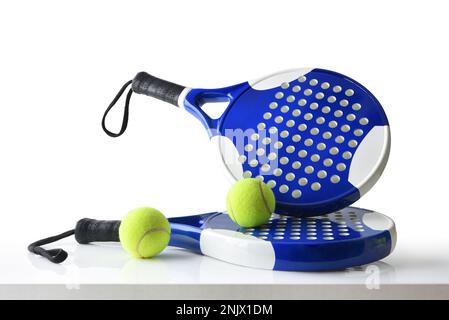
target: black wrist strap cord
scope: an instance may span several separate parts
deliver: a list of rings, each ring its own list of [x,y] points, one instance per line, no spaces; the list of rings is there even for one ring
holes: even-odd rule
[[[102,121],[102,127],[106,134],[112,137],[118,137],[122,135],[125,131],[127,127],[128,123],[129,113],[129,106],[131,97],[133,92],[133,88],[130,88],[127,94],[125,104],[123,115],[122,125],[120,131],[116,133],[109,131],[106,127],[106,118],[108,114],[120,98],[128,86],[132,84],[132,79],[131,81],[126,82],[109,105],[106,110],[103,116]]]
[[[46,258],[50,261],[54,263],[60,263],[64,261],[68,256],[67,252],[60,248],[53,249],[47,250],[41,247],[41,246],[58,241],[59,240],[66,238],[75,234],[75,229],[64,232],[58,235],[39,240],[30,244],[27,249],[32,253],[39,255]]]

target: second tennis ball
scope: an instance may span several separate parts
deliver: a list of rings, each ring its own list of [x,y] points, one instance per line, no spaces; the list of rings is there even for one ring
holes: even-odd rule
[[[129,252],[133,256],[139,258],[150,258],[159,254],[168,244],[171,231],[169,222],[161,212],[153,208],[144,207],[132,210],[125,216],[121,222],[119,230],[119,236],[121,244],[125,250]]]
[[[238,181],[233,185],[228,193],[226,201],[227,212],[232,220],[243,227],[257,227],[267,222],[274,211],[275,207],[275,197],[270,187],[258,179],[250,178],[249,178]]]

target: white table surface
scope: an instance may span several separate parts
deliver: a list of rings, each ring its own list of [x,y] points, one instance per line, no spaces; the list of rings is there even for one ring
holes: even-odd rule
[[[118,244],[77,245],[73,239],[67,239],[56,244],[67,250],[70,256],[63,264],[53,264],[42,258],[26,252],[26,244],[1,248],[2,259],[0,267],[0,298],[5,299],[21,298],[30,299],[50,298],[55,299],[101,299],[105,298],[116,299],[132,298],[139,299],[252,299],[350,298],[361,299],[394,298],[449,298],[449,259],[446,246],[436,246],[431,242],[409,243],[405,247],[399,239],[395,252],[384,260],[370,265],[342,271],[326,272],[289,272],[262,270],[237,266],[175,248],[168,248],[157,258],[145,260],[134,259],[127,255]]]

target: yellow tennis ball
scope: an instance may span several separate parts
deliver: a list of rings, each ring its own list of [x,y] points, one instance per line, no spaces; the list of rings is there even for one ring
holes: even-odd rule
[[[119,230],[119,236],[121,244],[126,251],[136,258],[150,258],[157,255],[167,247],[169,241],[171,231],[169,222],[161,212],[153,208],[145,207],[132,210],[125,216],[121,222]]]
[[[267,222],[274,211],[275,207],[275,197],[270,187],[258,179],[248,178],[237,182],[232,186],[227,195],[226,204],[228,214],[233,221],[243,227],[257,227]]]

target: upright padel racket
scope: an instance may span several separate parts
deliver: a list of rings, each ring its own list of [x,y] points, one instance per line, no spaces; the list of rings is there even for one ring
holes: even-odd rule
[[[171,234],[169,245],[190,250],[227,262],[248,267],[278,270],[299,270],[303,271],[336,270],[367,264],[385,258],[393,251],[396,241],[396,234],[394,222],[384,215],[368,210],[349,207],[340,211],[314,218],[301,218],[274,214],[268,223],[258,228],[241,228],[232,221],[227,214],[219,212],[174,218],[170,218]],[[39,246],[74,234],[78,242],[84,244],[96,241],[119,241],[118,231],[121,221],[102,221],[90,219],[81,219],[75,229],[61,235],[42,240],[30,245],[29,250],[34,253],[42,255],[54,262],[62,262],[68,255],[61,249],[45,250]]]
[[[120,136],[127,127],[129,101],[132,92],[148,95],[170,103],[184,109],[201,121],[213,141],[217,142],[223,160],[228,170],[235,179],[254,177],[265,181],[273,190],[277,198],[276,212],[280,214],[311,216],[335,211],[350,205],[357,200],[372,187],[380,176],[387,162],[390,146],[390,132],[387,118],[379,102],[365,87],[350,78],[338,73],[321,69],[296,69],[275,74],[257,80],[217,89],[192,89],[159,79],[144,72],[138,73],[134,79],[126,84],[108,108],[103,118],[103,128],[110,136]],[[128,92],[122,129],[119,133],[113,133],[106,129],[105,121],[106,115],[130,83],[133,88]],[[218,119],[211,119],[201,108],[205,103],[229,101],[228,107]]]

